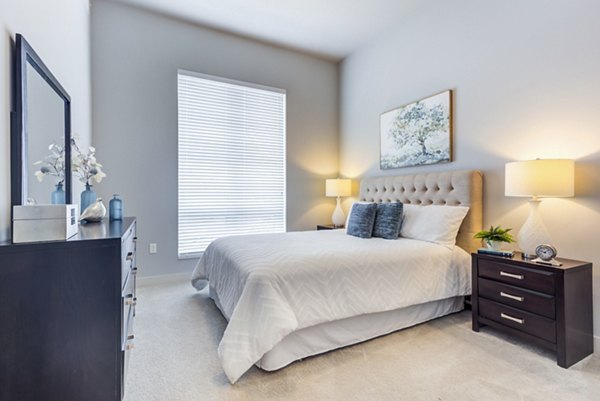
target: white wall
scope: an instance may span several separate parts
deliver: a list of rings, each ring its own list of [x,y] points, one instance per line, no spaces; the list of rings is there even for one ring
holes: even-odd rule
[[[350,177],[405,174],[430,171],[472,168],[482,170],[485,175],[485,224],[500,224],[518,229],[529,211],[524,198],[504,198],[504,164],[509,161],[542,158],[572,158],[576,160],[576,197],[567,199],[549,199],[542,201],[541,212],[561,256],[594,262],[594,310],[600,311],[600,254],[598,230],[600,226],[600,44],[600,2],[593,0],[556,0],[500,1],[457,0],[453,1],[427,1],[394,28],[350,56],[341,64],[340,149],[340,173]],[[455,89],[455,161],[451,164],[379,171],[379,116],[381,112],[446,89]],[[600,313],[595,313],[595,334],[600,335]]]
[[[10,238],[10,117],[11,101],[10,97],[14,42],[15,34],[21,32],[71,96],[72,104],[72,131],[80,134],[83,143],[87,143],[91,135],[90,57],[89,30],[89,0],[54,0],[50,1],[28,0],[0,0],[0,28],[2,32],[0,43],[0,119],[0,241]]]
[[[177,69],[183,69],[281,88],[287,90],[287,216],[288,230],[314,229],[317,223],[329,223],[334,202],[324,197],[324,179],[336,176],[338,168],[338,69],[335,63],[198,26],[117,3],[95,0],[92,4],[92,55],[94,114],[93,123],[98,160],[104,164],[108,178],[96,187],[106,199],[113,193],[120,193],[124,200],[125,214],[138,216],[139,238],[139,263],[142,273],[147,276],[190,271],[196,260],[177,261]],[[158,254],[148,255],[148,243],[158,243]]]

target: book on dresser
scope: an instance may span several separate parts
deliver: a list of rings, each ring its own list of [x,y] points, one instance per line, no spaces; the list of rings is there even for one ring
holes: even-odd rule
[[[533,342],[555,352],[558,365],[567,368],[593,353],[593,310],[592,287],[592,263],[560,258],[561,266],[542,265],[523,258],[521,253],[516,253],[513,259],[483,254],[472,254],[472,327],[475,332],[486,325],[524,340]]]
[[[123,398],[130,350],[133,346],[133,326],[136,298],[136,221],[133,217],[121,220],[82,224],[77,235],[65,241],[13,244],[0,244],[0,400],[39,401],[117,401]]]
[[[484,254],[496,256],[507,257],[511,258],[514,256],[514,252],[512,251],[496,250],[484,248],[477,249],[477,253],[482,254]]]

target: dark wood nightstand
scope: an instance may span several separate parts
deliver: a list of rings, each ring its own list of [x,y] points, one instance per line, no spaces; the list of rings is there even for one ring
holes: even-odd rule
[[[317,230],[329,230],[345,228],[343,226],[339,227],[337,227],[333,225],[317,225]]]
[[[556,352],[558,366],[568,368],[593,352],[593,311],[592,288],[592,263],[558,258],[563,265],[558,267],[541,265],[524,259],[519,252],[513,259],[472,253],[472,327],[475,332],[486,325],[523,339],[531,341]]]

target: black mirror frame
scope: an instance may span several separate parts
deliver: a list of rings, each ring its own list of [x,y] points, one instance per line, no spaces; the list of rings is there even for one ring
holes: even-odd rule
[[[65,200],[67,205],[72,202],[71,171],[71,100],[69,95],[56,78],[21,34],[16,34],[14,72],[15,78],[13,88],[14,92],[11,131],[11,206],[23,205],[27,199],[28,158],[27,151],[27,77],[26,68],[28,63],[35,69],[64,102],[65,140]]]

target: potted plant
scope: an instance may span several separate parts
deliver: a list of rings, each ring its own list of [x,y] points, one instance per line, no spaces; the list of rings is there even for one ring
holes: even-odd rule
[[[504,229],[500,226],[495,227],[491,225],[489,230],[483,230],[474,235],[474,238],[480,239],[484,242],[488,249],[491,249],[497,251],[501,250],[502,244],[515,242],[513,236],[509,233],[512,229],[510,228]]]
[[[100,183],[106,175],[102,170],[102,164],[98,163],[95,156],[95,149],[93,146],[89,146],[87,152],[83,152],[78,145],[74,137],[71,142],[72,144],[73,155],[72,160],[72,170],[73,172],[85,186],[85,190],[81,194],[81,204],[80,202],[81,211],[84,212],[86,208],[96,201],[96,193],[93,189],[91,183],[92,178],[96,183]]]

